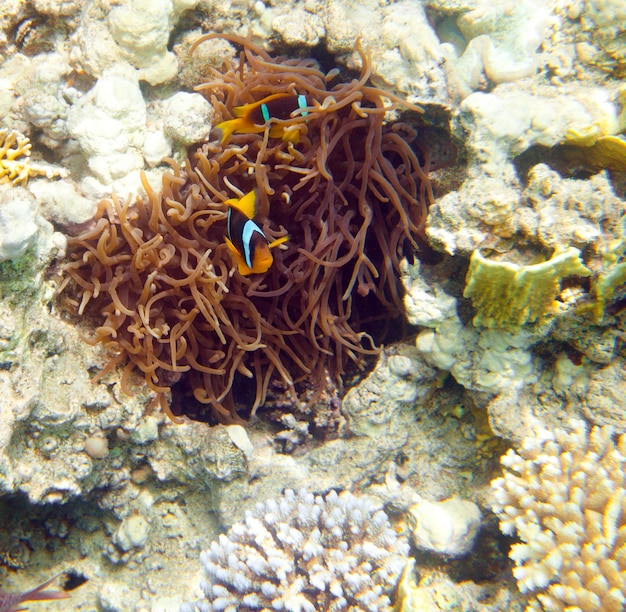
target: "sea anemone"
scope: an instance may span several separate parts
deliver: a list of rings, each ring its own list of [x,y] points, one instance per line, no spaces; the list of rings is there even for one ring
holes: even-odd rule
[[[379,337],[371,335],[377,320],[380,325],[402,312],[402,291],[398,276],[400,260],[425,246],[424,225],[431,194],[428,151],[417,139],[416,130],[406,122],[386,122],[387,113],[401,103],[399,99],[369,85],[371,59],[363,52],[360,78],[341,83],[336,68],[325,74],[313,59],[275,58],[243,38],[221,35],[242,48],[241,55],[196,89],[212,102],[218,122],[233,118],[233,109],[278,93],[306,96],[307,107],[280,121],[272,121],[259,133],[241,133],[192,147],[182,167],[170,160],[172,171],[164,175],[160,194],[143,179],[147,196],[123,202],[115,196],[100,203],[92,228],[70,239],[70,261],[64,265],[66,302],[80,315],[90,315],[100,322],[90,342],[105,344],[116,352],[100,375],[125,362],[121,388],[131,394],[129,375],[138,368],[166,411],[226,421],[238,418],[232,390],[237,378],[254,380],[253,394],[245,413],[250,416],[265,401],[270,381],[278,377],[295,397],[295,384],[305,379],[320,387],[327,374],[340,381],[349,360],[360,366],[365,355],[377,354]],[[260,226],[270,242],[286,234],[287,242],[272,251],[273,263],[266,273],[242,276],[226,243],[227,201],[255,190],[259,193]],[[170,406],[165,395],[176,382],[186,399]],[[293,137],[273,137],[277,123]],[[195,46],[217,35],[200,37]],[[403,103],[417,116],[419,109]]]

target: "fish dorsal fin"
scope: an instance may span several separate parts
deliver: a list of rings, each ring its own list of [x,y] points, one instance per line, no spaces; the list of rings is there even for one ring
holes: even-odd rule
[[[245,115],[249,113],[251,107],[255,106],[254,102],[253,104],[249,104],[238,106],[233,108],[233,113],[236,118],[241,118],[247,116]]]
[[[234,198],[226,201],[225,204],[240,211],[247,219],[253,219],[256,217],[258,210],[258,203],[257,190],[255,188],[239,199]]]

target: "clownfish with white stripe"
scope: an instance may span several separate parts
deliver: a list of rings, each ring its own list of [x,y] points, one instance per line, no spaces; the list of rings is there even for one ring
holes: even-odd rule
[[[225,239],[227,246],[233,254],[238,265],[238,272],[245,276],[252,274],[259,274],[267,272],[273,263],[273,257],[271,249],[287,241],[289,236],[283,236],[273,241],[269,241],[265,234],[256,222],[257,212],[258,194],[256,189],[251,191],[239,199],[229,199],[224,203],[228,206],[227,223],[227,231],[228,235]]]
[[[225,143],[233,133],[238,134],[251,134],[262,133],[266,128],[271,119],[284,120],[290,119],[293,113],[308,106],[307,98],[303,95],[294,95],[287,93],[277,93],[266,97],[256,102],[233,108],[234,119],[224,121],[216,125],[216,129],[221,132],[221,143]],[[300,138],[300,131],[296,129],[286,129],[285,125],[276,124],[269,127],[269,136],[273,138],[280,138],[285,141],[297,144]],[[308,112],[302,110],[301,114],[305,116]]]

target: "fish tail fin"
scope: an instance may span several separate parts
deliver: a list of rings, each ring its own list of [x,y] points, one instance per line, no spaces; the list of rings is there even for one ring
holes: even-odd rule
[[[54,576],[45,582],[23,594],[23,601],[35,601],[48,600],[65,599],[70,598],[70,595],[66,592],[62,590],[46,590],[47,587],[59,577],[63,573],[61,573]]]
[[[215,126],[215,129],[220,131],[221,135],[221,143],[223,144],[228,141],[233,133],[237,130],[242,128],[245,124],[245,119],[239,117],[237,118],[221,122]]]

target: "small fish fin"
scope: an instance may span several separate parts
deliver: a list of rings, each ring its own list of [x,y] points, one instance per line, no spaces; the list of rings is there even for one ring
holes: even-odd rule
[[[240,211],[247,219],[254,219],[257,214],[257,190],[255,188],[239,199],[234,198],[226,200],[225,204]]]
[[[253,107],[257,106],[257,103],[252,103],[243,105],[232,108],[234,116],[238,118],[242,118],[246,116],[250,111]]]
[[[232,253],[235,258],[238,268],[239,273],[245,276],[249,275],[253,273],[251,269],[247,265],[244,259],[241,254],[229,238],[225,236],[225,241],[229,249]]]
[[[268,244],[268,247],[271,249],[276,247],[288,241],[290,236],[286,235],[281,237],[280,237],[273,241]]]
[[[264,243],[255,249],[252,262],[252,268],[249,273],[262,274],[268,271],[271,267],[273,263],[273,258],[268,243]]]
[[[214,127],[221,132],[221,143],[224,144],[228,140],[233,133],[245,126],[245,119],[241,118],[233,119],[221,122]]]
[[[227,237],[225,237],[225,241],[229,249],[232,253],[240,258],[241,258],[241,255],[230,239]]]
[[[47,586],[48,586],[64,573],[59,573],[40,585],[23,594],[23,601],[36,601],[47,600],[66,599],[71,597],[67,592],[60,590],[45,590]]]
[[[280,136],[283,142],[289,142],[295,145],[299,144],[301,134],[298,126],[294,126],[290,129],[284,129],[283,127],[283,132],[281,136]]]

